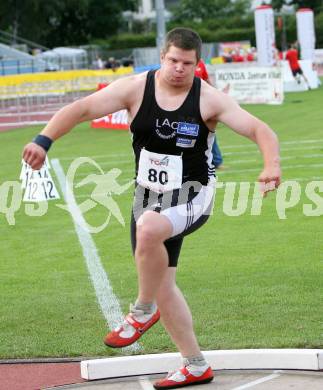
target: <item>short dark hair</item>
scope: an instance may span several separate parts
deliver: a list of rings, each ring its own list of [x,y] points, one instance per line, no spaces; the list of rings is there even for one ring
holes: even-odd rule
[[[191,29],[182,27],[178,27],[180,28],[175,28],[168,32],[165,39],[165,43],[163,49],[165,53],[169,50],[170,46],[174,46],[181,49],[186,50],[195,50],[196,54],[197,62],[200,60],[201,56],[202,41],[198,33]]]

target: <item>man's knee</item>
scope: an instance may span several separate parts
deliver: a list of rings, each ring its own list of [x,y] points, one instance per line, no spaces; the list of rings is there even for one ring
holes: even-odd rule
[[[152,211],[147,211],[138,219],[136,232],[137,246],[144,247],[152,247],[159,243],[163,242],[172,235],[172,226],[170,222],[167,217],[163,216],[156,212]]]

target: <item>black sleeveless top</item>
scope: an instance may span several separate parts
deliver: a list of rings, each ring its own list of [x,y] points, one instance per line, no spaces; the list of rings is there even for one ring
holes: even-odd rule
[[[207,184],[210,176],[214,176],[215,169],[212,163],[212,155],[211,150],[214,138],[214,134],[208,129],[201,116],[200,109],[200,96],[201,80],[195,76],[191,89],[183,103],[177,110],[171,111],[167,111],[160,108],[157,103],[155,97],[155,71],[148,71],[143,100],[138,112],[132,122],[130,128],[133,135],[132,142],[136,160],[136,175],[137,175],[140,152],[143,147],[148,151],[158,153],[174,155],[182,155],[183,163],[183,182],[192,181],[199,181],[203,186]]]

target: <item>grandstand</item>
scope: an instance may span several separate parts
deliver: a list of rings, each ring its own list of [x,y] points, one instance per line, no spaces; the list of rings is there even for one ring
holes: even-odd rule
[[[4,31],[0,30],[0,75],[8,75],[41,72],[46,70],[46,63],[28,53],[28,50],[47,50],[47,48],[39,44],[14,35]]]
[[[8,75],[32,73],[63,70],[82,69],[87,69],[89,66],[87,53],[85,49],[65,48],[56,48],[52,50],[35,42],[27,40],[23,38],[14,36],[4,31],[0,30],[0,75]]]

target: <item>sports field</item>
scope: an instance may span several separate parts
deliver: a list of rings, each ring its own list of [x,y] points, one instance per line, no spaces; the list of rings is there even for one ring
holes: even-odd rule
[[[224,155],[226,169],[219,172],[218,182],[250,182],[250,195],[244,194],[240,200],[247,201],[245,211],[234,217],[239,186],[236,190],[233,211],[230,202],[232,183],[218,189],[214,212],[206,225],[185,240],[178,271],[178,281],[192,309],[197,334],[203,350],[249,348],[323,348],[323,126],[323,87],[309,92],[288,94],[282,106],[247,106],[248,110],[267,122],[278,134],[281,142],[283,181],[294,180],[289,187],[283,186],[278,195],[272,193],[264,199],[261,211],[255,212],[256,200],[252,202],[254,185],[263,163],[255,145],[220,125],[218,135],[219,143]],[[40,131],[41,126],[0,133],[1,154],[0,159],[0,204],[0,358],[59,357],[116,355],[122,352],[106,348],[102,341],[107,329],[86,265],[81,246],[70,214],[56,205],[65,203],[64,199],[51,201],[47,213],[41,217],[27,217],[24,202],[14,214],[9,225],[3,209],[10,204],[11,196],[4,202],[3,182],[18,181],[21,167],[21,151],[24,144]],[[108,131],[90,128],[89,124],[82,124],[53,146],[49,154],[49,159],[58,159],[65,173],[74,159],[81,156],[91,157],[105,172],[118,167],[122,172],[117,181],[122,185],[133,178],[134,170],[130,135],[125,131]],[[113,215],[103,232],[92,235],[99,256],[123,312],[127,312],[129,303],[136,297],[136,273],[130,247],[129,224],[133,189],[131,188],[121,195],[112,195],[125,221],[124,228]],[[162,327],[158,324],[140,340],[140,353],[153,353],[176,350]],[[84,215],[88,223],[98,226],[106,221],[109,212],[103,205],[98,204]],[[90,198],[94,185],[88,184],[74,190],[78,205]],[[77,183],[92,173],[99,173],[93,165],[84,164],[77,170]],[[60,192],[60,186],[52,168],[51,172]],[[249,184],[242,184],[241,190],[246,189]],[[284,211],[288,204],[294,205]]]

